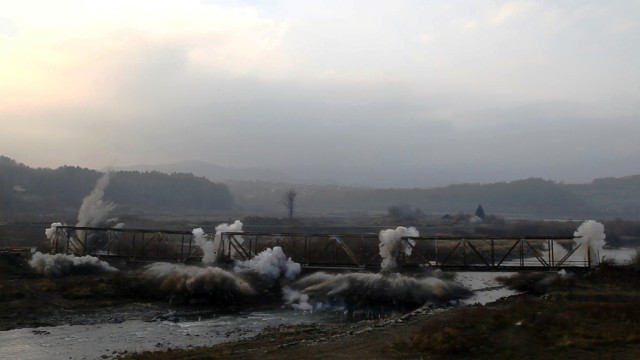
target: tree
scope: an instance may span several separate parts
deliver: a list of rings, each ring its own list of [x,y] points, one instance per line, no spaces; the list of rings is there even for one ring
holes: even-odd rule
[[[284,193],[280,201],[286,208],[288,212],[289,219],[293,219],[293,214],[295,207],[295,202],[297,194],[297,192],[294,188],[290,188],[287,192]]]
[[[476,216],[481,219],[484,219],[485,217],[485,213],[483,208],[482,205],[478,205],[478,206],[475,212],[475,216]]]

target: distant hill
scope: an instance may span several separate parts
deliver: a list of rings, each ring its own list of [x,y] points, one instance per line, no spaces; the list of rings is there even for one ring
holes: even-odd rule
[[[205,177],[213,181],[223,182],[231,180],[251,181],[256,180],[275,182],[280,182],[297,183],[296,178],[284,174],[276,170],[256,168],[240,168],[226,167],[200,161],[185,161],[174,163],[149,165],[143,164],[116,168],[116,170],[141,171],[143,172],[156,171],[168,174],[175,173],[190,173],[198,176]]]
[[[56,169],[42,168],[32,168],[0,155],[0,214],[10,215],[21,214],[63,213],[71,211],[77,211],[84,197],[91,192],[102,173],[91,169],[69,166],[60,167]],[[233,205],[233,199],[226,184],[212,182],[204,177],[197,177],[191,174],[175,173],[170,175],[156,172],[119,171],[112,174],[110,184],[105,190],[105,201],[113,201],[121,208],[142,211],[173,211],[181,209],[203,211],[230,210]]]
[[[190,212],[223,211],[233,210],[235,214],[285,216],[285,209],[280,202],[282,196],[291,186],[297,190],[296,213],[302,215],[385,213],[390,206],[408,206],[426,213],[472,213],[480,203],[487,214],[519,216],[566,218],[603,217],[633,218],[640,216],[640,175],[617,178],[602,178],[587,184],[566,184],[538,178],[486,184],[459,184],[433,188],[387,189],[330,185],[298,184],[276,171],[260,169],[235,171],[202,162],[186,162],[154,167],[155,171],[116,171],[104,196],[122,208],[149,212],[186,210]],[[90,192],[101,175],[98,171],[69,166],[52,169],[35,169],[0,155],[0,213],[35,212],[43,213],[63,209],[77,209],[83,197]],[[229,180],[224,184],[213,182],[209,178],[242,178],[264,177],[257,180]],[[184,172],[198,167],[197,176]]]
[[[636,216],[640,215],[640,175],[634,175],[618,178],[605,178],[597,179],[588,184],[570,185],[566,185],[574,194],[585,201],[585,204],[599,214],[615,216]]]
[[[533,178],[519,181],[488,184],[462,184],[430,189],[376,189],[361,187],[354,187],[315,185],[303,185],[295,186],[298,192],[297,201],[299,211],[313,213],[329,212],[342,213],[363,211],[385,212],[390,205],[408,205],[426,212],[443,213],[473,212],[480,203],[493,214],[516,214],[542,216],[573,216],[592,213],[592,210],[581,197],[565,186],[551,181]],[[239,207],[264,211],[285,211],[279,203],[279,198],[291,185],[279,183],[257,182],[230,182],[229,186]]]
[[[298,185],[294,186],[298,192],[297,201],[297,211],[304,213],[333,213],[386,212],[390,206],[405,205],[416,208],[428,213],[473,213],[478,205],[482,204],[487,213],[501,215],[563,218],[601,216],[628,218],[640,216],[640,175],[623,178],[598,179],[589,184],[570,185],[537,178],[487,184],[460,184],[427,189],[375,189],[371,188],[322,185]],[[284,215],[285,210],[279,203],[280,196],[293,185],[281,183],[233,181],[228,183],[238,208],[259,212]]]

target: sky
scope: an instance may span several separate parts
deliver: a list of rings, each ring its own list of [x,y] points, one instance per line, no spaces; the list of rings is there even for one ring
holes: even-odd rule
[[[601,177],[639,174],[640,129],[640,1],[567,0],[467,1],[442,0],[404,1],[224,1],[160,1],[0,0],[0,154],[34,167],[78,166],[100,168],[196,160],[224,166],[278,169],[299,179],[322,179],[339,183],[387,187],[428,187],[451,183],[508,181],[535,176],[570,183],[585,182]]]

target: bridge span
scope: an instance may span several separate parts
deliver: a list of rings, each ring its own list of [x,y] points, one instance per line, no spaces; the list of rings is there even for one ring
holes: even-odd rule
[[[592,266],[591,253],[586,245],[576,244],[573,237],[561,236],[485,237],[443,237],[422,236],[399,238],[399,242],[412,250],[399,255],[398,261],[404,270],[434,268],[455,271],[527,271],[588,270]],[[288,257],[309,269],[346,270],[365,270],[374,271],[380,268],[379,235],[374,233],[349,234],[309,233],[224,232],[219,234],[207,234],[208,239],[212,241],[217,261],[227,263],[237,260],[248,260],[268,248],[280,246]],[[153,262],[200,263],[204,254],[191,231],[58,226],[51,238],[51,253],[90,255],[106,260],[121,260],[129,262]]]

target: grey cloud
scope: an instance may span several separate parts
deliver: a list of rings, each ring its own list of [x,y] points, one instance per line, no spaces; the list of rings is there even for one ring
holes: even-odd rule
[[[456,103],[455,95],[423,100],[406,88],[385,99],[386,84],[371,86],[363,92],[358,87],[320,86],[246,78],[242,79],[211,75],[191,79],[162,64],[177,64],[170,61],[150,66],[147,75],[130,80],[120,94],[128,96],[127,110],[81,107],[48,112],[46,116],[67,139],[63,142],[56,136],[32,146],[62,152],[60,156],[69,164],[87,164],[102,158],[113,163],[96,166],[170,162],[188,159],[202,160],[226,166],[278,168],[299,179],[331,179],[343,183],[376,186],[433,186],[456,182],[485,182],[538,176],[563,181],[583,181],[602,176],[636,173],[634,155],[640,151],[635,138],[640,129],[640,122],[622,118],[599,118],[573,104],[557,103],[540,103],[497,107],[489,106],[481,110],[460,112],[475,124],[470,129],[458,128],[450,117],[438,115],[440,101]]]
[[[595,177],[628,175],[637,172],[635,156],[640,150],[636,137],[640,129],[639,74],[636,66],[638,30],[633,30],[614,35],[598,32],[600,22],[573,18],[554,32],[539,34],[540,26],[529,26],[503,44],[492,37],[505,29],[488,29],[473,45],[464,34],[436,21],[433,9],[420,7],[438,26],[413,19],[389,30],[377,44],[377,32],[359,46],[350,47],[360,28],[333,48],[331,40],[340,35],[336,29],[350,30],[348,18],[335,29],[317,28],[324,35],[318,39],[306,30],[285,38],[286,45],[305,45],[298,52],[311,70],[320,72],[312,76],[296,68],[301,77],[267,78],[233,75],[212,69],[196,69],[190,64],[187,44],[167,39],[146,39],[142,34],[128,34],[129,48],[117,57],[110,72],[104,75],[103,103],[34,110],[3,119],[16,122],[40,119],[52,136],[25,139],[19,144],[0,135],[0,152],[18,157],[19,161],[27,162],[45,149],[52,162],[97,167],[192,160],[201,160],[226,166],[278,168],[298,178],[334,179],[344,183],[383,186],[430,186],[456,182],[484,182],[538,176],[563,181],[586,181]],[[322,70],[362,69],[384,76],[341,80],[321,76]],[[443,30],[423,52],[410,37],[429,30]],[[7,33],[7,20],[0,18],[0,32]],[[387,18],[385,24],[393,24],[398,20]],[[601,34],[590,42],[588,37]]]

